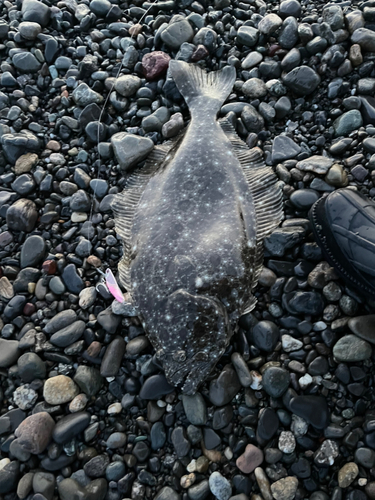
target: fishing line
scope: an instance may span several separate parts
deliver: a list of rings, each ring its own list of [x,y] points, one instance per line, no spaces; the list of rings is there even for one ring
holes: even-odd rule
[[[118,69],[117,73],[109,90],[106,98],[101,109],[98,121],[97,134],[98,165],[98,172],[95,178],[96,180],[100,180],[100,171],[102,164],[99,151],[100,132],[103,116],[106,106],[115,86],[117,80],[119,76],[124,65],[124,60],[127,52],[125,52]],[[109,268],[104,272],[98,269],[99,273],[102,274],[106,281],[107,287],[110,292],[116,299],[120,301],[117,293],[112,293],[110,286],[109,286],[114,279],[115,285],[112,284],[112,287],[119,288],[115,279],[112,273]],[[89,226],[92,226],[93,213],[98,183],[95,183],[94,186],[93,194],[90,206],[89,221]],[[138,21],[138,23],[132,25],[140,24],[148,13],[156,4],[159,0],[154,0]],[[130,40],[131,39],[135,38],[136,34],[135,33],[130,36]],[[90,242],[88,237],[88,248],[90,243]]]

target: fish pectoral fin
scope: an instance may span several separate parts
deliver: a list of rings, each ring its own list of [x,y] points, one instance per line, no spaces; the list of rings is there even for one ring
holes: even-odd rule
[[[282,191],[279,185],[277,177],[270,166],[266,165],[263,158],[263,153],[261,149],[257,147],[249,149],[245,142],[240,139],[231,123],[224,116],[219,122],[228,139],[231,143],[234,152],[241,166],[253,198],[256,214],[256,244],[257,248],[254,266],[254,272],[252,286],[252,290],[256,286],[262,266],[263,258],[263,241],[273,230],[277,228],[283,218],[283,214]]]

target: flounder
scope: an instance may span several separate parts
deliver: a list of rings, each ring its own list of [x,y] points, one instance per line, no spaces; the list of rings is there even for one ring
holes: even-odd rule
[[[282,217],[282,193],[273,170],[264,164],[262,151],[258,148],[249,149],[227,119],[217,120],[218,112],[232,89],[236,76],[235,68],[228,66],[216,72],[207,73],[197,66],[180,61],[170,61],[170,72],[191,113],[191,122],[178,137],[154,148],[143,167],[129,176],[125,189],[113,202],[116,230],[123,240],[124,254],[119,266],[120,281],[128,293],[127,297],[139,315],[158,359],[162,362],[167,380],[174,385],[181,385],[184,394],[194,394],[225,351],[236,328],[238,318],[254,308],[256,301],[253,295],[262,266],[264,238],[279,225]]]

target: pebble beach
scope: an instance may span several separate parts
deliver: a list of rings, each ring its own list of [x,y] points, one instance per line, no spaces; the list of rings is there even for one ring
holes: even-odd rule
[[[313,237],[307,212],[318,199],[344,186],[375,199],[375,0],[334,2],[286,0],[173,0],[122,2],[118,0],[0,0],[0,500],[375,500],[375,302],[348,288],[326,261]],[[115,231],[111,201],[124,188],[128,174],[141,167],[155,146],[175,137],[189,124],[190,113],[167,68],[171,59],[194,63],[212,72],[231,64],[238,74],[232,92],[220,111],[250,148],[261,147],[266,164],[273,167],[283,192],[285,219],[264,243],[264,265],[256,291],[257,305],[252,312],[240,318],[238,331],[210,376],[194,396],[187,396],[168,383],[136,312],[115,301],[102,282],[101,272],[109,267],[116,275],[123,244]]]

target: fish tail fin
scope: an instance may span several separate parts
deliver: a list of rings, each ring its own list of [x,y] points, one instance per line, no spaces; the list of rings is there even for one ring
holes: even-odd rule
[[[207,73],[198,66],[181,61],[171,60],[169,66],[173,80],[174,80],[179,91],[184,98],[189,108],[192,115],[212,113],[217,114],[226,99],[232,90],[236,77],[236,71],[234,67],[230,66],[226,66],[220,70]]]

